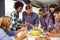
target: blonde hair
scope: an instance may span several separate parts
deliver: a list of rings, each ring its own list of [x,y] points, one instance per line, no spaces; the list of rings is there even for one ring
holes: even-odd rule
[[[2,16],[0,19],[0,28],[4,29],[2,30],[7,30],[8,26],[7,27],[9,20],[10,22],[10,17],[6,16]]]

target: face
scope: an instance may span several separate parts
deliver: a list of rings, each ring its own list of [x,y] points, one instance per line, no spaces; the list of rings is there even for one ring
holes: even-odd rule
[[[40,11],[39,14],[40,16],[44,16],[45,14],[45,12],[44,11]]]
[[[60,17],[59,16],[59,15],[55,13],[54,12],[54,17],[55,19]]]
[[[7,30],[10,29],[11,22],[10,19],[7,23],[8,28],[7,29]]]
[[[60,13],[59,11],[59,15],[60,17]]]
[[[59,14],[55,13],[54,12],[54,17],[57,22],[58,20],[59,22],[60,18]]]
[[[53,12],[55,8],[50,8],[50,11]]]
[[[32,9],[27,9],[26,12],[27,14],[31,14],[32,13]]]
[[[17,11],[20,12],[22,11],[23,7],[18,7]]]

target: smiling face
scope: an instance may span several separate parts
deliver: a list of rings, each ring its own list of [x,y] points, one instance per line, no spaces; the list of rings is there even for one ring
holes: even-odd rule
[[[18,12],[21,12],[23,8],[24,7],[20,7],[20,5],[17,9]]]
[[[26,12],[28,15],[32,13],[32,9],[27,9]]]
[[[29,17],[32,13],[32,6],[31,5],[27,5],[26,8],[26,12],[28,16],[29,14]]]
[[[52,14],[55,8],[50,8],[50,12],[51,10]]]
[[[43,11],[39,11],[39,15],[41,16],[45,16],[45,12]]]
[[[59,14],[54,13],[54,18],[56,18],[54,19],[59,18]]]
[[[60,21],[60,7],[56,7],[58,8],[55,8],[54,12],[54,16],[55,20]]]
[[[21,12],[23,8],[24,4],[20,1],[16,1],[14,5],[14,8],[19,12]]]
[[[60,21],[60,15],[56,13],[54,13],[54,17],[56,21]]]

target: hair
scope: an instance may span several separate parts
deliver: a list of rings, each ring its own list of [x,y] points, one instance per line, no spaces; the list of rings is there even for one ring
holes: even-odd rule
[[[14,8],[17,9],[19,7],[23,7],[24,5],[22,2],[18,1],[16,3],[15,1]]]
[[[2,16],[0,19],[0,28],[4,29],[2,30],[7,30],[8,26],[7,27],[9,20],[10,22],[10,17],[6,16]]]
[[[23,0],[26,4],[30,4],[32,2],[29,0]]]
[[[57,6],[57,4],[52,4],[48,7],[52,8],[56,8]]]
[[[43,8],[38,11],[45,11]]]
[[[53,15],[54,13],[55,12],[51,12],[50,9],[51,8],[55,8],[59,5],[55,4],[51,4],[49,7],[49,10],[51,14],[50,14],[53,24],[55,24],[55,20]]]
[[[60,7],[56,7],[58,8],[55,8],[54,13],[55,13],[59,14],[60,10]]]
[[[31,5],[27,5],[26,7],[26,11],[28,9],[30,9],[33,7]]]
[[[58,8],[55,8],[54,13],[55,14],[59,14],[60,10],[60,7],[56,7]],[[60,18],[59,21],[60,23]],[[60,16],[59,15],[59,17],[60,17]]]

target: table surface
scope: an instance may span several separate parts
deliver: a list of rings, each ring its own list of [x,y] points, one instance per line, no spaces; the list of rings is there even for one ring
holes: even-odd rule
[[[60,37],[51,37],[50,36],[51,40],[60,40]],[[35,40],[35,36],[30,36],[29,35],[28,40]]]
[[[60,37],[60,32],[58,33],[50,33],[50,36],[53,37]]]
[[[58,33],[59,32],[55,33],[50,33],[50,36],[51,40],[60,40],[60,32]],[[35,38],[38,36],[33,36],[29,34],[26,35],[28,35],[28,40],[35,40]],[[27,40],[27,39],[25,39],[23,40]]]
[[[60,33],[51,33],[50,36],[51,40],[60,40]],[[28,40],[35,40],[35,39],[37,36],[28,35]]]

